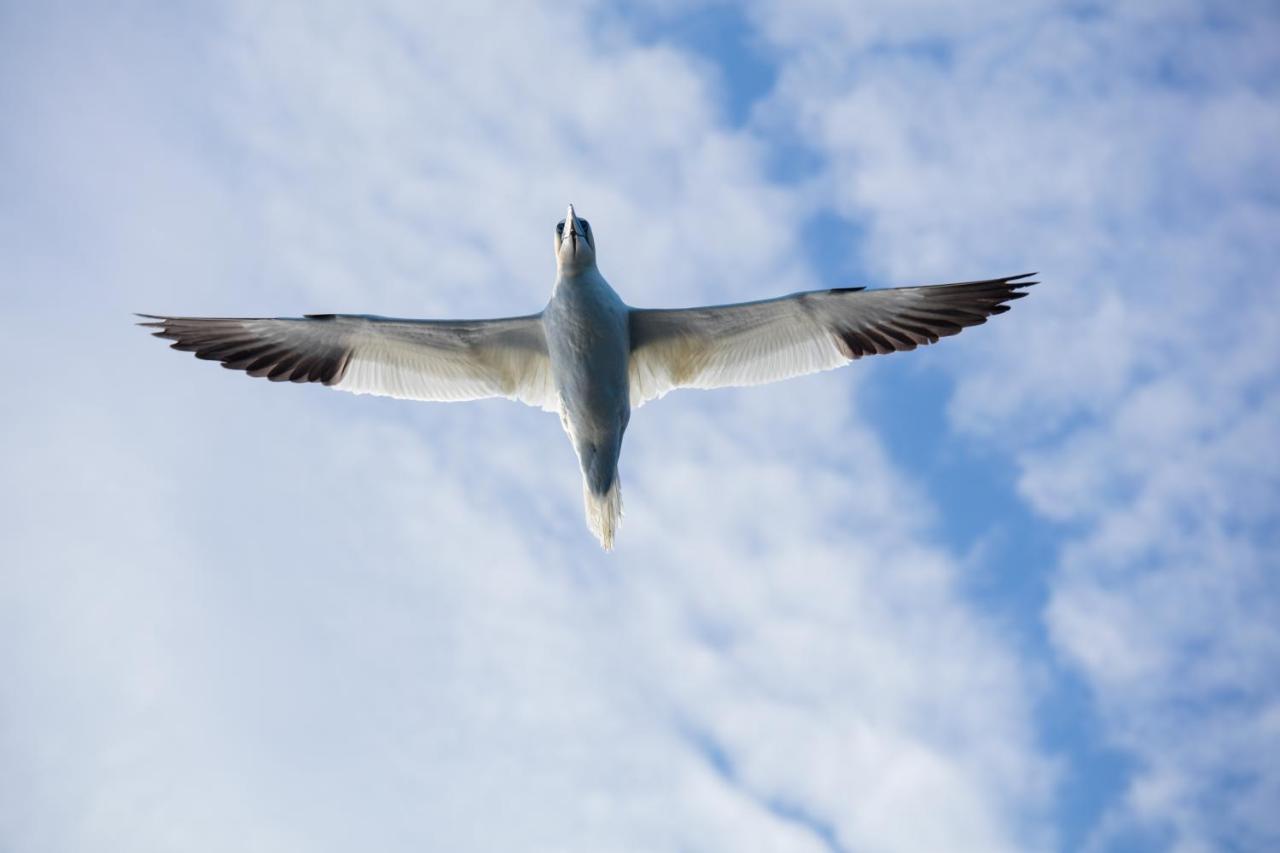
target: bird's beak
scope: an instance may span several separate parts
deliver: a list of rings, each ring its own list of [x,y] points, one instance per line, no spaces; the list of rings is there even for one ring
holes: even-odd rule
[[[574,211],[573,205],[569,203],[565,221],[565,228],[572,240],[572,245],[576,255],[577,250],[577,242],[580,232],[580,227]]]

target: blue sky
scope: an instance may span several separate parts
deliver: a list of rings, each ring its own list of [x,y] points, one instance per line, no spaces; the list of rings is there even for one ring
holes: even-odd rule
[[[1280,846],[1280,582],[1277,578],[1280,282],[1280,18],[1268,4],[720,3],[577,3],[120,5],[10,4],[0,10],[0,253],[10,381],[2,430],[0,521],[0,847],[25,850],[1079,850],[1254,850]],[[635,413],[621,462],[627,512],[615,553],[603,555],[582,524],[577,463],[554,417],[505,401],[431,406],[253,381],[170,352],[129,324],[131,310],[230,316],[352,311],[411,316],[494,316],[539,309],[551,291],[551,233],[568,200],[593,221],[603,271],[631,305],[670,306],[757,298],[811,287],[912,284],[1040,270],[1044,284],[997,321],[935,347],[769,387],[673,394]]]

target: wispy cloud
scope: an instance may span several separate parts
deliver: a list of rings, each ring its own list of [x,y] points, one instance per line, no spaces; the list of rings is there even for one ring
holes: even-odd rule
[[[1276,253],[1276,19],[1183,6],[1153,14],[1137,3],[1095,12],[1009,6],[758,4],[747,14],[754,46],[777,70],[768,98],[730,117],[714,64],[663,37],[663,3],[642,24],[597,5],[432,7],[389,2],[358,10],[250,3],[197,13],[10,11],[0,34],[0,108],[21,119],[0,143],[13,188],[0,201],[11,366],[3,439],[5,567],[0,588],[0,840],[19,849],[526,849],[1029,850],[1065,843],[1259,847],[1274,839],[1277,638],[1275,400]],[[893,457],[864,407],[874,364],[767,388],[671,396],[636,413],[622,460],[627,509],[620,550],[606,559],[583,530],[575,459],[554,418],[502,401],[430,407],[257,382],[170,354],[124,323],[129,310],[265,314],[344,310],[423,316],[481,316],[537,309],[549,294],[551,226],[569,200],[593,219],[607,276],[632,304],[661,306],[757,297],[818,285],[824,267],[807,222],[833,212],[861,233],[859,265],[886,284],[1041,268],[1047,282],[1007,318],[913,357],[957,382],[948,425],[1017,463],[1016,492],[1056,554],[1045,588],[1043,633],[1056,659],[1044,659],[966,592],[964,568],[988,558],[943,537],[937,522],[947,484]],[[1062,776],[1091,771],[1045,745],[1044,703],[1063,661],[1089,686],[1109,745],[1134,758],[1135,773],[1088,827],[1055,823]],[[982,565],[996,577],[1035,567]]]
[[[943,840],[954,850],[1040,846],[1052,768],[1036,748],[1026,664],[955,589],[956,559],[928,533],[929,502],[848,403],[855,375],[816,377],[788,388],[670,398],[636,415],[624,460],[627,548],[605,560],[581,530],[577,472],[555,419],[502,402],[431,408],[251,382],[166,353],[122,322],[130,309],[265,313],[344,309],[415,315],[480,315],[536,308],[551,288],[550,227],[568,199],[592,215],[606,272],[633,303],[663,305],[762,295],[814,283],[799,237],[804,197],[767,179],[763,141],[722,125],[706,65],[673,48],[641,44],[602,8],[419,10],[388,3],[371,14],[288,6],[229,8],[208,20],[112,18],[70,29],[55,16],[30,13],[19,33],[58,50],[25,54],[16,101],[99,106],[37,111],[16,143],[26,182],[7,219],[56,199],[57,211],[12,249],[32,290],[5,351],[33,366],[17,380],[15,416],[4,423],[6,469],[30,488],[5,498],[4,533],[17,568],[4,577],[4,837],[19,847],[553,849],[909,849]]]
[[[868,225],[867,263],[902,276],[1038,264],[1049,284],[1037,293],[1031,322],[1004,324],[956,355],[961,378],[952,413],[959,426],[1023,448],[1021,494],[1040,514],[1068,525],[1046,615],[1056,648],[1081,671],[1098,699],[1110,737],[1140,762],[1127,794],[1094,837],[1099,845],[1163,838],[1181,848],[1266,847],[1280,838],[1272,809],[1280,778],[1269,766],[1280,751],[1274,723],[1280,652],[1274,533],[1280,469],[1267,437],[1280,432],[1274,365],[1278,362],[1275,227],[1280,224],[1274,151],[1280,139],[1276,92],[1280,21],[1257,6],[1226,11],[1200,3],[1157,11],[1137,3],[1096,10],[977,8],[952,16],[918,4],[870,14],[827,4],[761,8],[788,59],[770,111],[797,122],[825,159],[822,184],[830,205]]]

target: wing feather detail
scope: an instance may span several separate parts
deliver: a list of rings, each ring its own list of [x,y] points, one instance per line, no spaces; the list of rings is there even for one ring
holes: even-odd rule
[[[845,288],[797,293],[775,299],[719,306],[663,310],[632,309],[630,316],[631,358],[629,371],[631,404],[635,408],[678,387],[710,388],[759,384],[838,367],[862,356],[912,350],[987,321],[988,317],[1008,311],[1008,302],[1027,295],[1023,289],[1035,284],[1029,274],[969,282],[872,290]]]
[[[558,409],[541,315],[499,319],[451,321],[393,319],[374,316],[322,314],[293,318],[210,318],[140,315],[155,336],[173,341],[170,347],[270,381],[315,382],[356,394],[372,394],[417,400],[450,401],[503,396],[554,412]]]

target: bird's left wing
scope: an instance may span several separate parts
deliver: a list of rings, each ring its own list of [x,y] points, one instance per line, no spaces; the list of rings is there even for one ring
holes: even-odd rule
[[[631,356],[629,370],[631,404],[634,408],[677,387],[710,388],[759,384],[837,367],[861,356],[911,350],[985,321],[988,317],[1008,310],[1007,302],[1026,295],[1022,289],[1035,283],[1027,275],[952,284],[872,290],[849,288],[798,293],[775,299],[719,306],[666,310],[632,309],[630,316]]]
[[[373,316],[324,314],[293,318],[204,318],[143,315],[156,336],[174,341],[171,347],[271,381],[318,382],[345,391],[428,401],[451,401],[503,396],[551,411],[559,411],[540,314],[504,319],[451,321],[393,319]]]

